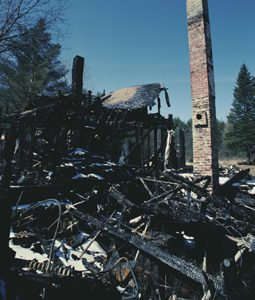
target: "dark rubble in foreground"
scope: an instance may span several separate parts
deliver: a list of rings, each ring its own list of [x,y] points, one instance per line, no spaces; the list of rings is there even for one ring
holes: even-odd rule
[[[60,95],[56,99],[43,98],[43,103],[32,106],[26,111],[1,117],[1,150],[3,161],[1,168],[0,237],[1,266],[0,270],[2,299],[7,292],[7,299],[124,299],[251,299],[255,293],[255,207],[254,184],[248,170],[239,170],[235,168],[220,168],[222,186],[212,193],[210,189],[210,178],[206,176],[196,178],[176,159],[171,118],[165,119],[160,114],[160,92],[165,93],[166,101],[170,105],[166,89],[158,84],[132,88],[133,98],[126,90],[98,99],[90,93],[73,97]],[[156,97],[159,112],[148,115],[147,106],[152,106]],[[128,153],[121,152],[120,146],[130,145]],[[125,159],[120,163],[122,155]]]
[[[71,151],[64,159],[58,174],[52,176],[46,186],[11,186],[12,199],[19,200],[12,207],[10,240],[9,245],[16,257],[11,262],[11,274],[15,290],[21,299],[84,299],[84,295],[98,299],[214,299],[250,299],[254,293],[254,271],[255,231],[254,220],[255,198],[247,193],[247,183],[240,188],[232,185],[247,177],[248,172],[242,171],[237,173],[222,186],[217,195],[208,193],[205,187],[208,183],[208,178],[201,178],[191,181],[175,172],[166,170],[156,175],[149,171],[145,174],[140,170],[108,162],[98,157],[88,157],[88,153],[80,149]],[[231,190],[232,196],[227,197]]]

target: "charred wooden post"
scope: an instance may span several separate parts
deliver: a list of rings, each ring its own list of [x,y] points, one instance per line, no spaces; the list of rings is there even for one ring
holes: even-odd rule
[[[72,75],[72,94],[73,98],[79,101],[80,104],[80,102],[82,97],[83,87],[83,78],[84,62],[84,58],[80,56],[76,55],[73,60]]]
[[[1,187],[0,206],[0,235],[1,239],[0,246],[0,278],[1,284],[8,284],[10,274],[11,258],[11,252],[9,248],[9,241],[11,218],[11,203],[8,197],[5,192],[9,187],[11,181],[12,173],[12,161],[15,149],[17,134],[17,123],[15,119],[10,129],[9,134],[7,137],[5,147],[3,151],[4,169]],[[5,288],[2,285],[1,288]],[[4,295],[4,300],[6,295]]]
[[[26,160],[24,153],[25,135],[25,126],[22,122],[20,125],[19,123],[19,129],[18,127],[19,133],[18,131],[19,137],[19,141],[20,139],[19,146],[19,165],[18,163],[19,171],[20,171],[24,170],[25,166],[25,158]]]
[[[144,153],[143,143],[142,134],[142,129],[143,128],[139,127],[137,129],[137,138],[139,146],[140,156],[140,162],[142,170],[144,171],[145,166],[143,165],[145,164]]]
[[[158,113],[160,115],[161,104],[161,100],[159,96],[157,99]]]
[[[90,89],[88,92],[88,105],[89,109],[92,103],[92,92]]]
[[[8,299],[10,298],[5,298],[7,292],[7,291],[8,282],[10,279],[10,274],[12,257],[11,256],[11,251],[9,247],[9,239],[11,223],[11,204],[9,200],[10,200],[8,196],[3,196],[3,192],[0,197],[0,235],[1,239],[0,246],[0,284],[1,288],[0,297],[1,299]],[[7,286],[4,287],[3,284]],[[1,298],[2,295],[3,298]]]
[[[15,119],[10,129],[9,133],[6,138],[6,143],[3,152],[4,168],[2,182],[2,188],[6,189],[7,188],[9,187],[12,175],[12,161],[14,154],[16,142],[17,134],[17,123]]]
[[[83,112],[82,108],[83,102],[83,80],[84,62],[84,58],[80,56],[75,56],[73,60],[72,77],[72,95],[75,105],[76,109],[76,113],[74,116],[75,119],[73,121],[74,126],[73,131],[71,142],[72,146],[76,147],[83,134],[83,132],[82,134],[84,122],[83,121]]]
[[[182,168],[185,167],[185,134],[183,129],[180,129],[178,133],[178,137],[177,154],[178,164],[178,168]]]
[[[153,155],[155,167],[157,167],[157,162],[158,162],[155,157],[158,149],[158,137],[157,132],[158,132],[157,128],[158,129],[156,125],[154,128],[154,153]]]
[[[28,165],[29,169],[31,169],[33,165],[33,156],[35,140],[36,138],[35,139],[36,129],[36,123],[34,117],[31,124],[30,138],[29,155]]]
[[[212,176],[212,184],[213,188],[217,188],[218,184],[218,155],[216,129],[215,91],[214,81],[213,62],[210,25],[207,0],[187,0],[188,30],[189,37],[190,59],[191,82],[193,114],[193,152],[194,174],[199,176],[204,175]]]

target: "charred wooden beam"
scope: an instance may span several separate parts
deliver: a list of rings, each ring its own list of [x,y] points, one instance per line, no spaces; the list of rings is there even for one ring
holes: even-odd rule
[[[179,175],[175,174],[172,172],[165,172],[163,173],[165,178],[172,182],[175,182],[183,185],[187,190],[191,190],[192,192],[196,193],[198,197],[205,197],[205,198],[209,197],[209,195],[208,191],[191,182],[184,178]]]
[[[12,175],[12,161],[14,154],[17,136],[17,124],[16,120],[12,123],[12,127],[11,127],[8,135],[6,140],[5,147],[3,152],[4,168],[2,181],[2,185],[3,189],[7,189],[9,187]]]
[[[6,279],[8,276],[10,269],[11,259],[12,259],[11,255],[11,251],[9,247],[9,239],[11,223],[11,205],[8,200],[9,200],[7,196],[0,196],[0,239],[1,237],[0,246],[0,279]]]
[[[92,225],[102,230],[108,234],[120,240],[133,246],[137,249],[159,261],[165,265],[171,268],[185,276],[190,279],[202,285],[207,285],[207,279],[213,284],[218,293],[224,296],[225,295],[224,288],[224,279],[219,277],[215,277],[205,272],[201,269],[195,265],[178,257],[160,249],[152,243],[136,235],[130,233],[121,228],[116,227],[110,224],[103,222],[96,218],[89,215],[83,213],[77,210],[72,210],[73,215],[79,220],[87,222]]]
[[[80,56],[76,55],[73,60],[72,75],[72,95],[74,99],[80,99],[82,95],[83,87],[83,78],[84,62],[84,58]]]
[[[180,129],[178,133],[178,139],[177,150],[178,168],[184,168],[185,166],[185,135],[184,130]]]
[[[239,182],[245,178],[249,175],[250,169],[246,169],[241,171],[236,174],[226,182],[218,188],[215,194],[218,195],[225,197],[231,201],[233,201],[236,196],[238,192],[238,187],[234,185]]]

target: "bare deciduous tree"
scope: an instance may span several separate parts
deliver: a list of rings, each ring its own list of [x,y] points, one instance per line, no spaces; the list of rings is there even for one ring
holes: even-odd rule
[[[66,7],[67,1],[65,0],[0,0],[0,53],[4,53],[23,36],[29,33],[30,30],[40,18],[44,18],[46,21],[49,28],[54,26],[56,30],[58,21],[63,21],[64,11]]]

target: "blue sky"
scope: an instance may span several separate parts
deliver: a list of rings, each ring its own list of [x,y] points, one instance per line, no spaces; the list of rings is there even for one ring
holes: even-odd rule
[[[72,58],[77,54],[85,57],[86,61],[85,80],[84,84],[87,89],[92,89],[94,93],[105,90],[109,92],[124,87],[146,83],[161,82],[168,87],[172,106],[170,109],[166,107],[162,108],[165,114],[171,113],[185,120],[191,118],[191,103],[186,8],[186,0],[73,0],[67,13],[67,20],[69,33],[64,42],[62,53],[62,59],[70,69],[72,64]],[[218,118],[224,120],[231,106],[233,90],[238,72],[242,63],[246,63],[252,74],[255,74],[255,0],[209,0],[216,87],[216,106]]]

